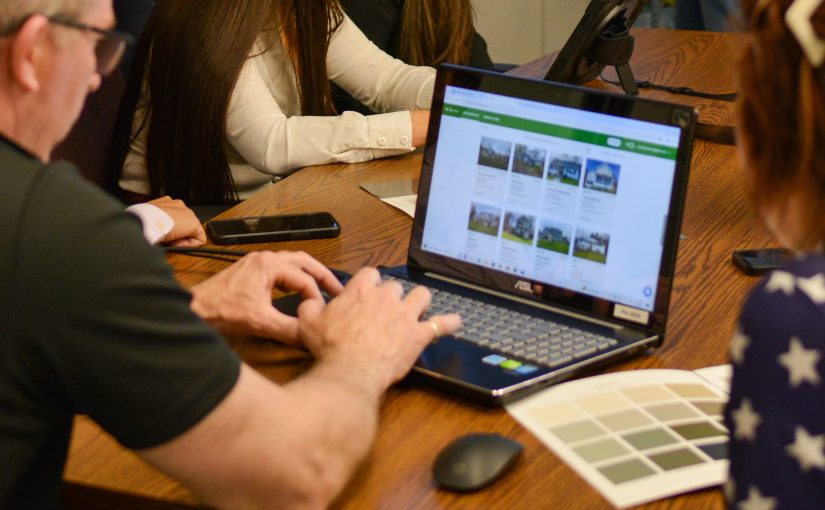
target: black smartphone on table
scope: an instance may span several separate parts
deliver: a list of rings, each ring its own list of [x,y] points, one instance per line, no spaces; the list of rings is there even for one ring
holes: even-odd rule
[[[300,214],[252,217],[223,220],[214,220],[207,223],[207,230],[212,241],[216,244],[233,244],[256,243],[310,239],[335,237],[339,235],[341,230],[340,225],[330,213],[326,212]]]
[[[770,248],[766,249],[738,250],[733,252],[732,257],[733,264],[744,273],[748,275],[760,275],[777,268],[784,264],[792,258],[792,254],[789,250],[781,248]]]

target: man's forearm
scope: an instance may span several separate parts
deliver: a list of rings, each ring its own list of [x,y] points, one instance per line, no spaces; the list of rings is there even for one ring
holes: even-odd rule
[[[378,383],[369,381],[357,369],[341,364],[321,361],[305,376],[288,384],[284,388],[296,402],[296,409],[300,409],[307,441],[301,454],[306,466],[311,468],[310,474],[315,483],[321,482],[334,496],[342,490],[363,458],[368,454],[375,437],[380,400],[385,388]]]
[[[218,500],[212,500],[207,493],[202,494],[209,503],[222,508],[271,508],[271,501],[277,501],[277,508],[326,508],[343,489],[364,457],[368,454],[376,433],[378,409],[383,388],[380,384],[370,383],[364,375],[342,363],[321,361],[305,375],[279,389],[279,397],[270,404],[277,418],[269,420],[268,436],[257,445],[256,457],[270,461],[272,465],[267,467],[265,461],[260,463],[252,476],[245,479],[243,484],[236,484],[231,491],[217,491]]]
[[[190,430],[168,443],[140,451],[141,455],[159,468],[187,484],[206,503],[217,508],[325,508],[341,491],[360,462],[368,452],[375,434],[381,387],[361,384],[344,366],[328,363],[320,363],[310,372],[283,387],[277,386],[244,364],[235,388],[211,413]]]

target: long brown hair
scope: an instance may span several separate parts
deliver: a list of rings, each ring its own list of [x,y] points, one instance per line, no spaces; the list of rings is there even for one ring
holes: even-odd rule
[[[812,249],[825,239],[825,122],[825,67],[814,68],[786,24],[784,15],[792,0],[743,0],[743,11],[748,24],[748,41],[740,65],[740,143],[747,169],[747,191],[756,208],[784,207],[788,200],[796,200],[806,224],[800,226],[802,249]],[[820,9],[811,21],[820,38],[825,36],[825,9]]]
[[[468,64],[470,60],[470,50],[474,33],[473,19],[474,12],[469,0],[406,0],[404,3],[399,44],[399,58],[409,64],[435,66],[441,63]]]
[[[116,187],[128,149],[133,115],[136,108],[145,108],[146,118],[141,128],[146,130],[146,165],[151,196],[167,194],[194,204],[232,203],[238,200],[225,152],[225,130],[229,99],[242,68],[259,36],[272,43],[282,36],[296,72],[303,115],[329,115],[334,113],[326,70],[326,55],[331,35],[344,17],[336,0],[159,0],[135,54],[135,65],[130,73],[115,132],[115,144],[110,170],[110,185]]]

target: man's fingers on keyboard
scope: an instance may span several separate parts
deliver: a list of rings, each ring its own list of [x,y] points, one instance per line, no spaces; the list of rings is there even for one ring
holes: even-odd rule
[[[347,286],[368,288],[371,287],[376,287],[382,283],[381,275],[376,269],[369,267],[365,267],[358,270],[354,276],[350,280]]]
[[[431,292],[425,287],[421,286],[417,286],[409,291],[404,298],[404,302],[411,306],[416,314],[421,316],[431,304]]]
[[[392,280],[384,280],[380,287],[385,288],[400,299],[404,296],[404,290],[402,286],[399,282]]]
[[[449,313],[451,314],[436,315],[429,318],[424,322],[419,324],[425,329],[429,329],[428,335],[440,337],[454,333],[461,327],[461,319],[459,315],[455,313]],[[437,336],[433,333],[436,329],[438,332]]]

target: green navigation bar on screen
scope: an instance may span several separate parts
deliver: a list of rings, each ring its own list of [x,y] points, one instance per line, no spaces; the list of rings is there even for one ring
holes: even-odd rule
[[[675,147],[670,147],[649,142],[589,131],[518,117],[511,116],[455,105],[445,104],[442,111],[446,115],[473,120],[499,126],[560,138],[616,149],[672,160],[676,159],[677,151]]]

